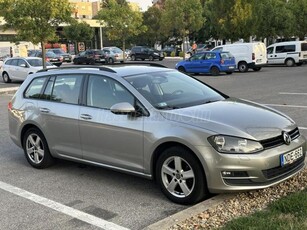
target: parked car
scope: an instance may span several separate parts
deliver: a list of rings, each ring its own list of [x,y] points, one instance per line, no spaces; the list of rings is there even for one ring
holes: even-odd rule
[[[30,73],[31,74],[35,73],[39,70],[43,68],[42,58],[33,57],[29,57],[25,58],[21,57],[15,57],[13,58],[9,58],[4,61],[2,68],[2,76],[4,83],[8,83],[14,80],[24,81]],[[46,64],[47,69],[48,68],[55,67],[55,66],[48,62]]]
[[[267,58],[266,47],[264,43],[260,42],[255,42],[251,43],[237,43],[225,45],[220,45],[211,50],[214,51],[226,51],[231,52],[231,54],[235,57],[236,61],[236,68],[241,72],[247,72],[250,68],[254,70],[255,71],[259,71],[262,67],[267,65]]]
[[[91,49],[81,52],[74,57],[73,62],[75,64],[89,64],[102,63],[106,62],[106,59],[105,54],[102,50],[94,49]]]
[[[227,52],[212,51],[209,51],[205,52],[197,53],[188,59],[177,63],[175,68],[182,72],[193,73],[209,73],[215,76],[220,74],[220,72],[226,72],[226,74],[231,74],[235,71],[236,65],[235,59],[231,53]]]
[[[122,63],[124,61],[123,50],[117,47],[104,47],[103,50],[105,54],[106,60],[107,63],[112,64],[116,62],[120,62]]]
[[[303,64],[303,63],[307,63],[307,41],[291,41],[289,42],[282,42],[273,44],[267,47],[267,54],[268,64],[284,64],[287,66],[291,67],[296,65],[299,66]]]
[[[63,58],[63,62],[68,62],[68,63],[72,62],[72,55],[68,53],[64,52],[64,50],[60,48],[54,48],[50,49],[47,49],[47,53],[48,52],[50,51],[55,53],[56,55],[64,57]]]
[[[165,56],[171,56],[171,55],[173,52],[175,56],[179,56],[179,54],[181,51],[181,49],[177,47],[166,46],[168,47],[164,47],[161,51],[167,55]]]
[[[10,136],[15,144],[24,149],[25,156],[30,165],[36,168],[45,168],[54,164],[54,158],[61,158],[104,167],[157,180],[163,193],[172,201],[183,204],[195,203],[204,198],[209,192],[214,193],[260,189],[272,186],[293,176],[305,167],[306,139],[300,132],[295,122],[285,114],[253,102],[230,97],[206,84],[175,70],[162,67],[141,66],[137,64],[117,67],[94,67],[51,70],[45,70],[28,76],[8,104],[8,120]]]
[[[159,50],[148,48],[150,47],[142,46],[136,46],[132,48],[130,53],[130,57],[132,61],[139,60],[139,59],[144,61],[146,59],[150,60],[148,61],[153,61],[156,59],[160,60],[161,62],[164,58],[164,55],[162,51],[157,51]]]
[[[197,47],[196,51],[194,52],[191,46],[190,48],[189,48],[187,52],[187,54],[189,54],[191,56],[197,53],[211,50],[212,48],[212,46],[207,44],[198,44]]]
[[[47,53],[46,51],[45,59],[46,61],[51,63],[56,66],[58,66],[58,67],[62,65],[63,61],[63,57],[59,55],[58,55],[53,52],[48,51]],[[42,52],[41,50],[37,50],[37,51],[31,54],[31,57],[38,57],[42,58]]]

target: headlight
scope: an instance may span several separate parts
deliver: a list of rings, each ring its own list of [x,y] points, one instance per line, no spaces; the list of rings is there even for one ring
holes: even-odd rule
[[[218,135],[216,136],[212,136],[208,138],[209,143],[219,152],[224,153],[228,153],[235,154],[240,153],[238,154],[254,153],[263,150],[263,147],[259,142],[246,139],[242,138],[228,136]]]
[[[153,54],[158,56],[159,54],[160,53],[155,53]]]

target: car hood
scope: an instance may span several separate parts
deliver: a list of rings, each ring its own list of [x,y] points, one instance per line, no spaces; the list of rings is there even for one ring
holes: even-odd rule
[[[214,134],[221,134],[242,137],[254,140],[263,140],[281,135],[282,130],[289,131],[295,128],[296,126],[295,122],[287,116],[271,108],[259,104],[244,100],[235,98],[227,98],[229,99],[209,103],[192,107],[180,109],[161,111],[161,115],[167,119],[173,121],[188,124],[200,128],[208,130],[209,133]]]

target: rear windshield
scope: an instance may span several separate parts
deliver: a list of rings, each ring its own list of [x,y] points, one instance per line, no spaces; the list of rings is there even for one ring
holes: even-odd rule
[[[301,46],[301,51],[307,51],[307,43],[302,43]]]
[[[103,51],[99,50],[95,51],[93,51],[95,55],[103,55]]]
[[[230,59],[234,57],[230,52],[221,52],[221,57],[224,59]]]

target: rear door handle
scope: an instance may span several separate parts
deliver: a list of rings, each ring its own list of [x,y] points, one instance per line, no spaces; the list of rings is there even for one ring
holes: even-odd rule
[[[92,116],[88,114],[81,114],[80,117],[85,120],[91,120],[92,118]]]
[[[40,112],[45,113],[49,113],[51,111],[47,108],[40,108]]]

